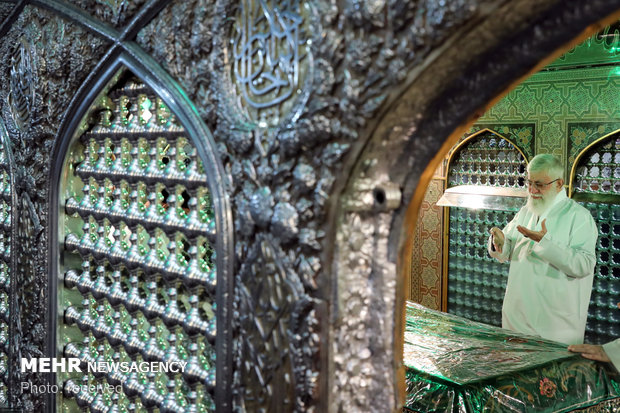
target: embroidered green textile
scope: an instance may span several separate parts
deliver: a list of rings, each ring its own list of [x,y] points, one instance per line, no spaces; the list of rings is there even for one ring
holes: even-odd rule
[[[601,402],[620,397],[620,378],[610,364],[589,361],[567,351],[565,345],[536,337],[517,334],[513,332],[429,309],[414,303],[407,303],[404,351],[404,363],[406,367],[407,397],[404,409],[419,412],[563,412],[595,405]]]

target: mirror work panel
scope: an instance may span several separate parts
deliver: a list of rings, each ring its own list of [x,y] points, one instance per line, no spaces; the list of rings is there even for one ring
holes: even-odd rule
[[[590,211],[596,222],[599,232],[596,253],[597,257],[586,331],[586,342],[602,344],[620,337],[620,317],[617,305],[620,301],[620,133],[616,131],[595,141],[580,153],[572,169],[571,189],[573,198]]]
[[[488,256],[486,249],[489,228],[495,226],[503,228],[522,204],[512,205],[507,204],[500,210],[485,209],[447,208],[447,244],[447,276],[448,280],[447,307],[448,312],[474,320],[498,326],[501,326],[501,308],[508,275],[508,266],[497,261]],[[472,185],[505,188],[524,188],[524,173],[526,169],[527,161],[524,155],[512,142],[493,132],[486,130],[469,137],[456,148],[449,161],[447,186]]]
[[[98,410],[113,405],[125,411],[150,411],[154,408],[167,412],[214,410],[216,317],[215,219],[206,174],[195,147],[177,118],[153,91],[125,69],[117,74],[94,103],[74,137],[65,160],[61,189],[63,210],[59,219],[60,240],[63,244],[60,260],[57,342],[58,356],[80,358],[82,373],[68,373],[60,378],[64,392],[57,399],[57,411],[72,411],[77,406]],[[127,365],[162,362],[160,372],[124,371],[120,369],[106,373],[88,371],[88,362],[116,362]],[[102,387],[115,386],[122,392],[88,391],[91,385]]]

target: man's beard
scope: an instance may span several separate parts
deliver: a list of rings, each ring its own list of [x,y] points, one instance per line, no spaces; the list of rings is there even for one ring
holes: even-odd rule
[[[538,216],[540,216],[544,214],[554,201],[557,194],[550,191],[545,194],[543,194],[541,198],[537,199],[533,198],[531,194],[528,193],[528,199],[526,205],[530,212]]]

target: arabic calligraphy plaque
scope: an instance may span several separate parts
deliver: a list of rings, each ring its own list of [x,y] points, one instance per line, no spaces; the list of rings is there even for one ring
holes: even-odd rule
[[[261,127],[275,126],[288,115],[299,116],[297,112],[308,98],[303,89],[311,64],[310,46],[312,42],[309,37],[311,6],[307,3],[296,1],[283,1],[273,0],[254,2],[242,1],[238,10],[230,44],[229,69],[234,91],[241,111],[247,119]]]

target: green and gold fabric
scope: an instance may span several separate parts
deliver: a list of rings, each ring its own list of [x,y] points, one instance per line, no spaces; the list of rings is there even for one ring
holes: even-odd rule
[[[457,316],[428,309],[418,304],[408,302],[406,310],[406,325],[404,349],[404,361],[406,368],[407,395],[404,411],[409,412],[531,412],[564,412],[600,405],[620,407],[620,377],[611,365],[588,360],[567,351],[565,345],[536,337],[518,334],[511,331],[472,321]]]

